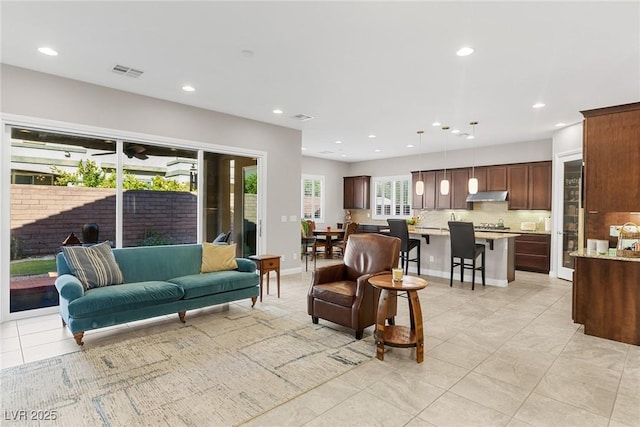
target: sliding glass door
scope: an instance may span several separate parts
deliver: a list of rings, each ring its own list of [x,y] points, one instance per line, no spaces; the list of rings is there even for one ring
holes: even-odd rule
[[[63,245],[87,245],[107,241],[114,247],[181,244],[215,240],[217,234],[230,232],[229,243],[237,243],[237,256],[255,254],[257,243],[257,184],[257,160],[253,157],[221,153],[206,152],[199,148],[161,142],[91,136],[26,127],[10,127],[10,183],[9,187],[10,249],[10,274],[9,293],[9,314],[56,306],[59,299],[54,284],[56,275],[55,256]]]

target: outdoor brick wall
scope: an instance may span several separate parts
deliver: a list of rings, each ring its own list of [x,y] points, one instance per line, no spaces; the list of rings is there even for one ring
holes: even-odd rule
[[[11,222],[12,256],[34,256],[51,255],[57,253],[63,240],[72,232],[82,241],[82,226],[86,223],[97,223],[99,227],[99,241],[115,241],[115,212],[116,206],[114,189],[24,185],[11,185]],[[124,246],[138,246],[148,232],[155,232],[171,243],[194,243],[197,239],[197,203],[195,195],[187,192],[166,192],[139,190],[130,190],[124,192],[124,222],[123,226]]]

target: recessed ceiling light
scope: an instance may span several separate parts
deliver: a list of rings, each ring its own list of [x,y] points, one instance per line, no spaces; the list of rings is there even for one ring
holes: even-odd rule
[[[415,146],[413,144],[409,144],[405,147],[409,148],[413,148]]]
[[[339,156],[343,158],[346,157],[348,156],[345,154],[342,154]]]
[[[283,114],[283,110],[277,109],[275,109],[271,111],[275,114]]]
[[[555,126],[557,127],[561,127],[566,125],[566,123],[560,122],[558,123],[556,123]]]
[[[457,129],[453,129],[452,131],[451,129],[451,133],[456,134],[460,132],[461,131]]]
[[[383,150],[379,149],[375,149],[374,152],[380,152]]]
[[[194,92],[195,90],[195,88],[189,85],[184,85],[183,87],[182,85],[182,90],[188,92]]]
[[[241,53],[244,57],[251,57],[255,54],[254,53],[252,50],[244,49],[246,50],[242,50]]]
[[[376,138],[376,135],[372,134],[368,135],[368,138]]]
[[[467,135],[466,138],[469,139],[475,139],[475,136],[471,135]]]
[[[441,126],[441,123],[436,121],[437,122],[433,122],[432,125],[433,126]]]
[[[37,50],[41,53],[50,56],[57,56],[58,54],[58,52],[51,48],[47,47],[41,47]]]
[[[533,106],[531,107],[536,109],[544,107],[547,104],[541,103],[537,103],[533,105]]]
[[[461,47],[456,53],[457,56],[466,56],[471,55],[474,51],[474,49],[470,47]]]
[[[342,144],[342,141],[340,140],[338,140],[334,142],[337,144]]]
[[[302,151],[306,151],[308,149],[306,147],[302,147],[301,149]]]

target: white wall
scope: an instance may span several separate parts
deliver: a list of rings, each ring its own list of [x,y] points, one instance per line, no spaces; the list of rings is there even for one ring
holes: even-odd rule
[[[409,175],[412,170],[433,170],[443,168],[444,152],[425,154],[421,156],[408,156],[351,163],[345,163],[304,156],[302,158],[302,174],[313,174],[320,170],[317,174],[325,175],[327,188],[335,188],[335,194],[327,190],[327,200],[334,199],[335,209],[334,216],[342,221],[344,214],[342,207],[342,194],[343,176],[369,175],[373,177],[382,176]],[[474,158],[476,166],[552,160],[552,140],[540,140],[526,142],[496,145],[476,148],[475,153],[470,150],[455,150],[447,152],[447,167],[452,168],[473,166]],[[328,215],[331,215],[331,208],[328,203],[327,208]]]
[[[553,154],[554,156],[561,153],[577,150],[582,150],[583,136],[583,123],[580,122],[557,131],[553,136],[552,142]]]
[[[325,176],[325,212],[326,210],[325,224],[317,224],[321,227],[327,225],[335,226],[336,222],[344,222],[343,197],[343,176],[349,176],[349,164],[344,162],[320,159],[312,157],[302,156],[301,168],[303,174]]]
[[[479,147],[474,150],[448,150],[446,168],[471,167],[475,160],[475,166],[552,160],[552,140],[547,140],[534,141]],[[416,170],[435,170],[444,168],[444,152],[432,153],[377,160],[351,163],[349,169],[349,174],[354,175],[389,176],[407,174]]]
[[[208,146],[224,146],[267,153],[266,170],[266,216],[263,220],[263,229],[266,242],[266,252],[286,255],[282,265],[283,269],[300,267],[299,261],[292,260],[292,254],[299,250],[299,221],[280,222],[281,216],[300,216],[301,132],[296,130],[190,106],[134,94],[73,80],[2,64],[0,70],[2,92],[0,111],[3,115],[17,115],[93,127],[198,142],[204,149]],[[1,167],[3,181],[8,174]],[[3,229],[9,222],[3,217]],[[8,200],[8,195],[3,195],[3,200]]]

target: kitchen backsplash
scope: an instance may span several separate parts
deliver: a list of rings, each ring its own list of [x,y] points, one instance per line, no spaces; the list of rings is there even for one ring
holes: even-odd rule
[[[447,227],[447,222],[451,220],[451,214],[454,213],[457,221],[470,221],[475,224],[486,223],[496,223],[503,218],[505,226],[513,230],[520,230],[520,224],[523,222],[536,222],[536,230],[540,231],[544,231],[544,218],[551,217],[551,211],[512,210],[508,210],[508,202],[474,202],[474,210],[414,210],[413,215],[420,218],[419,225],[433,227]],[[371,212],[368,210],[351,210],[352,220],[362,224],[386,224],[386,220],[377,220],[366,216]]]

